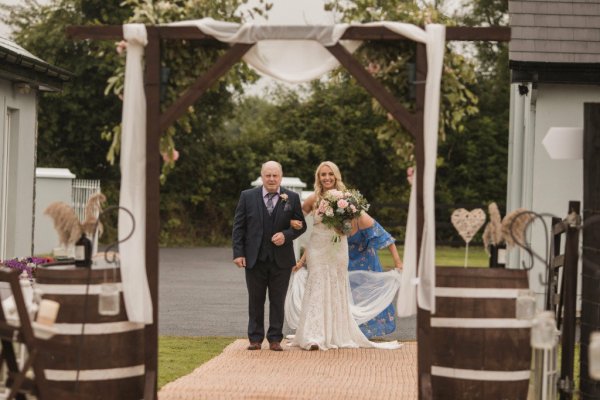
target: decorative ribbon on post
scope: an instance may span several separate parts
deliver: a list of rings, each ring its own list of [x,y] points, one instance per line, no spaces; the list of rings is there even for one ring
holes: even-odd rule
[[[123,26],[124,37],[128,44],[127,49],[121,133],[121,169],[120,206],[131,211],[136,222],[136,228],[131,238],[120,245],[119,249],[122,269],[121,270],[124,300],[128,318],[132,322],[152,324],[153,307],[147,279],[145,254],[146,216],[146,105],[143,78],[143,64],[144,48],[147,43],[146,27],[142,24],[127,24]],[[119,218],[119,232],[128,232],[132,230],[132,221],[128,218]]]

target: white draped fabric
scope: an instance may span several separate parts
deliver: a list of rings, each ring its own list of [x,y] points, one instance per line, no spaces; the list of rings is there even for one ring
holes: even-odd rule
[[[335,58],[323,47],[336,44],[347,28],[354,25],[345,24],[314,26],[281,26],[251,23],[241,24],[206,19],[168,24],[172,26],[196,26],[205,33],[227,43],[257,43],[243,56],[246,62],[261,73],[278,79],[293,83],[310,81],[317,78],[339,65]],[[445,27],[441,25],[427,25],[425,30],[410,24],[395,22],[373,22],[361,26],[381,26],[408,38],[426,45],[428,62],[424,116],[425,158],[423,186],[424,196],[424,230],[419,265],[418,290],[418,305],[435,313],[435,232],[434,193],[439,115],[440,84],[445,44]],[[121,205],[125,196],[129,205],[142,205],[145,192],[143,185],[144,177],[136,172],[128,172],[127,168],[139,168],[140,160],[146,156],[142,138],[126,142],[126,132],[123,128],[122,157],[122,170],[127,172],[122,179]],[[142,90],[136,95],[129,92],[130,97],[124,101],[124,129],[126,114],[136,116],[137,122],[128,122],[138,129],[145,124],[145,106]],[[145,265],[143,258],[143,239],[138,237],[121,250],[124,267],[126,259],[137,265]],[[144,287],[134,295],[127,293],[127,297],[139,298],[139,309],[130,298],[127,304],[127,310],[138,318],[143,316],[141,311],[146,300],[147,283],[145,278],[137,283]],[[142,76],[140,55],[138,55],[138,74],[126,72],[126,89],[134,78],[141,85]],[[142,236],[145,228],[143,213],[137,208],[136,222],[137,226],[136,233]],[[414,221],[412,228],[408,225],[407,230],[416,229],[416,207],[410,207],[409,221]],[[410,298],[403,296],[415,296],[412,290],[401,291],[404,305],[412,304]],[[130,53],[144,50],[141,45],[133,46],[129,43],[127,64],[129,69]],[[410,290],[417,280],[406,273],[403,281]],[[360,43],[342,41],[343,45],[352,53]],[[123,156],[131,157],[131,151],[145,153],[123,164]],[[141,279],[141,273],[132,267],[137,277]],[[145,316],[152,312],[150,308],[143,310]],[[137,193],[124,194],[124,188]],[[140,107],[136,112],[132,107]],[[403,312],[410,312],[403,307]]]
[[[247,23],[242,25],[235,23],[217,21],[211,18],[205,18],[200,20],[176,22],[168,25],[173,26],[196,26],[204,33],[212,36],[221,41],[229,43],[257,43],[244,55],[243,60],[260,73],[289,83],[300,83],[316,79],[340,65],[337,61],[323,46],[331,46],[337,43],[349,25],[344,24],[321,26],[284,26],[265,24]],[[352,41],[341,41],[342,45],[352,53],[361,43]]]
[[[120,158],[121,168],[120,206],[125,208],[133,214],[135,221],[135,229],[131,238],[119,245],[124,302],[129,320],[133,322],[151,324],[153,320],[153,308],[147,279],[145,253],[146,215],[146,104],[143,80],[143,62],[144,48],[147,43],[146,27],[142,24],[128,24],[123,26],[124,38],[128,41],[124,87],[121,134],[121,154]],[[122,211],[119,215],[119,237],[124,238],[132,229],[132,220]]]
[[[398,298],[403,300],[397,302],[396,312],[399,317],[406,317],[416,314],[417,310],[417,295],[416,295],[418,280],[416,276],[417,268],[417,253],[416,208],[416,177],[413,177],[413,182],[411,189],[409,204],[409,209],[405,237],[403,257],[403,268],[402,279],[400,289],[401,296]]]
[[[426,29],[427,35],[426,48],[428,64],[428,71],[425,90],[424,127],[424,172],[423,185],[424,219],[423,233],[419,263],[419,278],[418,301],[419,306],[435,315],[435,185],[439,116],[440,90],[445,44],[445,27],[440,25],[428,25]],[[416,205],[412,211],[416,215]],[[431,45],[432,41],[438,45]]]

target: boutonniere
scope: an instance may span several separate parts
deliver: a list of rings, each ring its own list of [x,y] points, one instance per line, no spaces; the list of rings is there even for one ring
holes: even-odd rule
[[[282,193],[280,196],[280,197],[282,201],[282,202],[286,202],[288,199],[288,195],[286,193]]]

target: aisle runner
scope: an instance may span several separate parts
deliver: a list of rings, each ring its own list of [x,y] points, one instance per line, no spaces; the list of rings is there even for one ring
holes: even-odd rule
[[[159,393],[159,400],[238,399],[328,399],[401,399],[406,400],[417,399],[417,342],[408,342],[399,350],[351,349],[320,351],[308,351],[286,347],[284,352],[275,352],[268,350],[268,343],[264,341],[262,351],[247,351],[248,340],[239,339],[227,347],[222,354],[199,367],[190,374],[164,386]]]

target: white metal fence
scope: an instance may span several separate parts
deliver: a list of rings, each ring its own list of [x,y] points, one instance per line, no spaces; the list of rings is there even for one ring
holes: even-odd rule
[[[86,204],[90,196],[96,193],[100,192],[100,180],[73,179],[72,188],[72,199],[73,207],[80,221],[83,221],[85,218],[85,210]]]
[[[100,180],[74,179],[72,185],[72,199],[73,207],[80,221],[85,221],[85,207],[90,196],[101,191],[100,184]],[[95,234],[92,243],[93,247],[92,254],[97,253],[98,243],[98,238]]]

